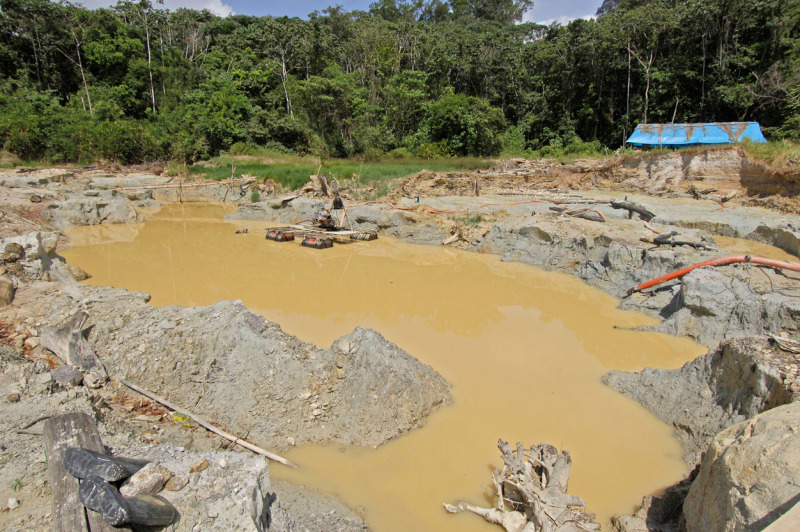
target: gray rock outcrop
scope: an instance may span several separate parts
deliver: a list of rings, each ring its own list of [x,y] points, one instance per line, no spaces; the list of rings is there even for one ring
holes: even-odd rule
[[[800,401],[776,408],[720,432],[714,439],[702,461],[698,475],[691,487],[683,506],[687,532],[718,531],[761,530],[779,517],[800,500]]]
[[[312,218],[315,213],[330,205],[330,201],[326,202],[320,199],[290,196],[283,198],[274,198],[259,202],[240,206],[236,212],[225,217],[226,219],[245,220],[258,220],[290,224],[300,220]]]
[[[757,337],[723,342],[719,347],[676,370],[658,370],[649,368],[637,373],[611,371],[602,378],[604,383],[636,400],[662,420],[674,427],[684,450],[684,458],[688,464],[697,463],[713,438],[721,430],[777,406],[800,400],[800,383],[797,360],[793,355],[772,347],[766,337]]]
[[[141,223],[145,219],[135,211],[131,203],[127,198],[104,192],[95,197],[87,196],[73,197],[65,200],[48,204],[44,212],[45,217],[53,227],[61,227],[87,225],[129,223]]]
[[[659,312],[666,319],[653,329],[675,335],[688,335],[700,342],[709,345],[722,338],[731,339],[768,333],[778,334],[783,331],[795,334],[800,333],[800,300],[790,294],[771,291],[757,292],[749,281],[746,271],[729,268],[725,271],[713,268],[701,268],[693,271],[681,279],[679,289],[672,301]]]

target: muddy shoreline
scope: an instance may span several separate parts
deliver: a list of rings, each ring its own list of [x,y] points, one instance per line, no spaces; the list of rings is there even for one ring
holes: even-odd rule
[[[681,237],[713,246],[715,235],[735,236],[774,245],[797,256],[800,222],[796,215],[728,202],[689,198],[686,191],[698,175],[714,175],[720,193],[743,189],[746,204],[769,203],[758,196],[766,185],[738,155],[725,157],[710,150],[702,164],[677,166],[667,160],[618,162],[616,169],[607,163],[577,163],[566,169],[516,163],[484,175],[418,175],[401,184],[390,203],[349,206],[348,218],[355,228],[369,229],[417,243],[439,245],[449,238],[458,247],[540,267],[566,272],[619,297],[637,283],[725,254],[721,251],[652,245],[655,232],[679,231]],[[656,330],[693,338],[711,347],[710,353],[678,370],[649,370],[636,374],[612,372],[605,382],[636,399],[677,430],[688,464],[695,465],[718,432],[769,410],[798,400],[797,362],[765,334],[791,341],[799,335],[800,302],[797,278],[745,264],[715,269],[702,269],[652,292],[623,298],[621,306],[663,318]],[[208,317],[191,318],[196,309],[146,311],[145,296],[69,284],[82,274],[57,258],[57,243],[41,225],[140,222],[138,211],[174,199],[175,191],[146,188],[166,181],[156,176],[66,176],[62,170],[42,176],[6,177],[3,203],[22,208],[32,193],[45,200],[38,217],[17,215],[12,233],[39,232],[33,242],[14,239],[29,252],[24,260],[5,261],[5,277],[15,280],[18,300],[1,311],[10,348],[4,352],[6,385],[21,388],[21,400],[56,394],[59,408],[94,411],[110,424],[136,425],[107,406],[113,384],[94,390],[85,386],[61,389],[47,381],[48,369],[29,361],[42,328],[62,323],[76,305],[93,313],[89,338],[98,350],[113,352],[107,363],[110,374],[131,373],[142,379],[150,369],[129,360],[122,347],[118,358],[105,338],[122,343],[140,340],[141,331],[149,331],[154,340],[166,331],[178,339],[193,337]],[[357,331],[332,346],[315,366],[301,369],[304,354],[315,347],[296,345],[298,372],[316,382],[310,389],[329,388],[326,393],[306,396],[301,382],[265,408],[301,411],[310,420],[292,432],[306,434],[309,441],[323,441],[335,431],[337,440],[378,446],[387,437],[372,431],[349,437],[327,427],[323,434],[312,427],[338,419],[335,396],[346,395],[348,362],[358,359],[359,343],[368,335],[366,353],[385,352],[390,376],[410,373],[393,365],[406,358],[368,331]],[[330,200],[315,197],[312,189],[306,196],[271,198],[257,204],[243,204],[231,218],[287,223],[310,216]],[[261,338],[275,346],[266,349],[284,357],[292,342],[236,304],[222,305],[205,313],[240,325],[231,332],[235,346]],[[389,435],[417,427],[429,412],[447,402],[446,384],[422,369],[412,380],[397,383],[398,390],[418,390],[429,399],[398,402],[428,405],[409,414],[402,428],[386,426]],[[648,224],[608,205],[610,200],[626,197],[657,213]],[[549,208],[556,204],[572,209],[590,206],[605,217],[603,224],[559,214]],[[188,378],[182,395],[226,397],[225,390],[205,391],[197,378]],[[223,347],[213,342],[199,350],[209,354],[192,365],[220,372],[214,352]],[[154,388],[171,389],[182,368],[164,367]],[[142,441],[176,441],[176,431],[160,428]],[[195,430],[188,445],[194,449],[213,448],[209,438]],[[194,193],[208,198],[230,193],[223,187],[207,187]],[[46,523],[48,513],[39,511],[20,524]],[[245,360],[241,369],[223,368],[234,381],[247,374]],[[36,479],[29,484],[45,502],[47,486]],[[345,521],[360,530],[357,518],[336,513],[338,525]],[[43,298],[64,302],[47,309],[32,303]],[[617,520],[622,530],[641,526],[632,518]],[[224,404],[207,405],[214,416],[231,409]],[[780,193],[790,196],[795,185],[790,175]],[[15,429],[22,424],[13,414],[3,424]],[[261,377],[274,383],[292,381],[274,374]],[[280,448],[291,444],[285,439],[262,442]],[[138,310],[112,318],[115,308]],[[738,164],[739,182],[729,175]],[[370,417],[387,411],[376,405]],[[115,187],[138,187],[121,194]],[[196,349],[183,343],[190,356]],[[731,392],[745,387],[747,395]],[[143,438],[141,427],[131,431]],[[236,200],[247,192],[235,191]]]

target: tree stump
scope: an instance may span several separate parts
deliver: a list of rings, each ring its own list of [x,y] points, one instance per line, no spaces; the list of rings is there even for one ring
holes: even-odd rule
[[[504,464],[502,471],[494,470],[491,476],[496,498],[495,508],[483,508],[461,501],[454,505],[444,504],[444,508],[451,513],[467,511],[480,515],[489,522],[503,526],[507,532],[570,532],[574,531],[595,532],[600,531],[600,525],[596,523],[594,514],[586,512],[583,500],[579,497],[567,494],[567,486],[572,460],[567,450],[559,453],[555,447],[543,443],[526,449],[518,442],[516,450],[512,451],[508,443],[499,439],[498,446],[501,452]]]

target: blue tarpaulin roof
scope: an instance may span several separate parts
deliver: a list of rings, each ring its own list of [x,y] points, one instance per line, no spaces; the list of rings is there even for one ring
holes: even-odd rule
[[[767,142],[757,122],[716,122],[714,123],[673,124],[639,124],[626,143],[638,146],[676,147],[703,144],[722,144],[737,143],[746,138],[754,142]]]

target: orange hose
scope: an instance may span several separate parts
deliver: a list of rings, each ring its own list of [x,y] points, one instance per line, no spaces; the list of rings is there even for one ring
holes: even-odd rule
[[[628,290],[627,295],[647,289],[668,281],[682,277],[695,269],[707,266],[721,266],[730,264],[743,262],[756,264],[794,271],[800,272],[800,264],[754,256],[744,255],[738,255],[713,259],[680,269],[666,275],[648,281]]]

